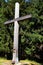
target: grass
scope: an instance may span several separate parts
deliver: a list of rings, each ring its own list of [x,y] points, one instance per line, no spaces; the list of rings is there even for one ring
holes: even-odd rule
[[[5,58],[0,58],[0,63],[3,62],[11,61],[12,60],[8,60]]]
[[[27,60],[22,60],[19,62],[26,63],[32,65],[41,65],[41,64],[35,61]]]
[[[30,65],[42,65],[39,63],[34,61],[28,60],[20,60],[20,62],[25,64],[26,63]],[[0,65],[3,65],[1,64],[6,62],[10,64],[7,65],[11,65],[11,60],[7,60],[6,58],[0,58]],[[5,63],[5,65],[6,65],[6,64]]]
[[[10,62],[11,64],[11,60],[7,60],[6,58],[0,58],[0,65],[1,65],[6,62],[9,63]]]

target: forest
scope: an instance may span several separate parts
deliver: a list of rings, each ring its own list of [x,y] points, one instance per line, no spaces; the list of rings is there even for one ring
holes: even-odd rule
[[[27,59],[34,60],[38,62],[43,62],[43,0],[0,0],[0,57],[4,57],[8,59],[12,59],[13,47],[13,42],[14,28],[13,29],[14,25],[13,23],[8,25],[4,25],[4,23],[5,21],[14,19],[14,17],[15,11],[14,13],[15,9],[15,3],[18,2],[20,3],[20,17],[23,16],[27,15],[32,14],[32,17],[30,19],[24,20],[21,22],[20,20],[19,25],[19,50],[18,48],[19,52],[18,50],[19,54],[19,59]]]

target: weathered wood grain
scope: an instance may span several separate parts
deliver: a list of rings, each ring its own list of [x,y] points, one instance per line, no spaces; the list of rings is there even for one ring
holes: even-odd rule
[[[5,25],[8,24],[15,22],[13,21],[18,21],[27,19],[32,17],[31,13],[30,15],[22,16],[22,17],[11,20],[7,21],[4,23]]]

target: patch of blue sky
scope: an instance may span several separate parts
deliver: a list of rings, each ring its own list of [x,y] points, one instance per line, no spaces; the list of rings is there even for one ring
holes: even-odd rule
[[[31,0],[24,0],[27,2],[31,2]]]
[[[8,2],[8,0],[5,0],[5,2]]]

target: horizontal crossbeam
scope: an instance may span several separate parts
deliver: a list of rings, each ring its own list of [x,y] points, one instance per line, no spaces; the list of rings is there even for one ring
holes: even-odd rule
[[[11,20],[7,21],[4,23],[5,25],[8,24],[13,23],[13,22],[22,20],[27,19],[32,17],[31,13],[30,15],[28,15],[21,17]]]

